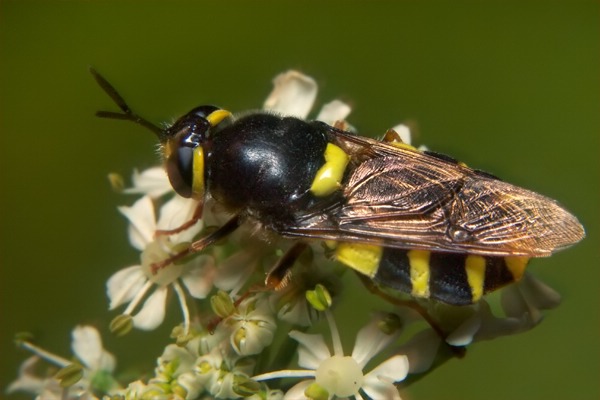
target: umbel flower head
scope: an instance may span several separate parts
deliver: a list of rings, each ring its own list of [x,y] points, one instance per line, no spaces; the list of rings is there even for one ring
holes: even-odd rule
[[[215,273],[214,260],[209,256],[200,256],[183,263],[171,264],[157,272],[152,270],[152,265],[168,258],[189,245],[192,239],[201,229],[201,223],[175,235],[156,236],[156,232],[161,229],[167,230],[176,228],[192,218],[194,207],[193,201],[175,195],[160,208],[158,219],[155,214],[154,203],[150,195],[145,195],[132,206],[118,208],[130,220],[129,233],[130,243],[141,252],[141,264],[128,267],[115,273],[107,282],[107,289],[110,300],[110,310],[129,302],[123,314],[130,316],[153,286],[155,290],[145,301],[141,308],[132,318],[134,327],[146,330],[154,329],[164,321],[166,297],[170,287],[177,294],[184,317],[185,327],[189,326],[189,313],[182,284],[193,298],[204,298],[210,292]]]
[[[378,293],[395,304],[373,302],[374,317],[358,331],[351,351],[343,345],[339,333],[351,330],[338,319],[339,331],[334,316],[340,303],[351,298],[343,295],[346,270],[330,260],[331,244],[311,243],[278,291],[266,290],[263,284],[265,275],[295,242],[264,236],[257,227],[240,228],[222,243],[208,247],[199,253],[174,261],[173,257],[214,226],[221,226],[228,219],[210,197],[204,204],[202,220],[184,229],[178,229],[193,218],[198,203],[174,194],[163,168],[157,167],[134,173],[132,186],[122,191],[138,197],[131,205],[118,208],[128,221],[128,235],[131,245],[140,252],[138,262],[114,273],[106,284],[111,309],[124,308],[111,325],[112,333],[123,334],[134,328],[149,332],[165,322],[169,293],[179,301],[182,323],[173,328],[172,341],[144,351],[156,355],[156,363],[135,376],[122,377],[115,374],[115,357],[103,349],[98,330],[89,326],[78,326],[73,332],[72,349],[77,362],[56,356],[27,341],[20,341],[20,345],[35,355],[23,363],[18,377],[6,391],[26,391],[38,399],[88,399],[151,400],[210,399],[293,400],[300,399],[323,400],[342,398],[400,400],[397,384],[410,385],[412,374],[424,375],[456,353],[447,350],[526,331],[541,323],[543,311],[558,306],[559,296],[553,290],[529,275],[503,291],[499,307],[484,299],[467,307],[452,307],[433,301],[398,298]],[[313,79],[296,71],[289,71],[274,78],[274,88],[262,107],[268,112],[307,118],[319,92]],[[346,120],[351,108],[337,99],[324,105],[315,119],[350,130],[354,129]],[[411,144],[411,132],[405,124],[392,128],[406,144]],[[35,373],[34,367],[43,360],[59,368],[45,374]],[[375,295],[352,287],[352,298],[374,300]],[[329,333],[325,335],[315,333],[318,324],[327,326]],[[139,366],[139,360],[128,360],[128,369]],[[370,319],[357,313],[355,319]]]
[[[23,363],[19,371],[19,378],[12,382],[7,389],[7,393],[22,391],[36,395],[39,400],[64,400],[77,399],[90,400],[97,399],[95,392],[109,393],[117,389],[117,383],[112,376],[116,363],[115,357],[103,348],[101,337],[97,329],[91,326],[77,326],[72,332],[71,347],[76,360],[69,360],[45,350],[27,341],[18,341],[21,347],[30,351],[34,354]],[[56,373],[49,375],[38,374],[35,367],[43,360],[58,368]]]
[[[299,357],[298,364],[306,370],[283,370],[262,374],[254,377],[255,380],[261,380],[291,377],[305,377],[312,378],[298,383],[287,392],[284,399],[329,399],[334,397],[343,398],[352,396],[357,399],[362,399],[361,391],[373,399],[401,399],[394,384],[403,380],[408,372],[408,358],[403,355],[394,355],[367,373],[362,372],[367,364],[376,355],[400,336],[400,326],[393,323],[398,321],[394,318],[387,321],[380,319],[374,319],[358,333],[355,345],[351,355],[344,354],[337,327],[330,312],[325,311],[332,337],[333,353],[327,346],[322,335],[316,334],[307,334],[297,331],[290,332],[289,336],[299,343]],[[387,325],[383,328],[382,323]]]

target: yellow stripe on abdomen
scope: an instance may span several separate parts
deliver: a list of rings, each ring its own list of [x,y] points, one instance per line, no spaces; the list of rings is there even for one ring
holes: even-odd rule
[[[350,243],[344,242],[338,244],[335,251],[335,258],[347,266],[359,272],[372,278],[376,273],[379,267],[383,250],[381,246],[356,243]]]
[[[521,257],[515,256],[513,257],[506,257],[504,258],[506,265],[507,269],[509,270],[513,277],[515,281],[520,280],[522,276],[529,261],[529,257]]]
[[[472,300],[473,302],[477,302],[483,296],[484,292],[486,265],[486,261],[483,256],[473,255],[467,255],[465,262],[465,271],[467,276],[467,280],[471,290]]]
[[[410,277],[412,285],[412,296],[428,298],[430,295],[429,285],[430,273],[430,268],[429,261],[431,252],[422,250],[410,250],[407,254],[410,266]]]

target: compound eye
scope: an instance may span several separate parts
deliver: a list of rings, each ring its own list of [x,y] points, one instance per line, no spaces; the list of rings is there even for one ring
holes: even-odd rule
[[[173,188],[180,196],[188,198],[192,197],[193,175],[193,157],[194,149],[190,147],[181,146],[172,152],[166,162],[166,170],[171,184]]]
[[[192,110],[177,121],[169,128],[165,132],[163,139],[166,162],[165,167],[172,186],[177,193],[183,197],[203,200],[205,191],[204,176],[204,153],[203,146],[210,147],[211,137],[211,129],[232,115],[229,112],[214,106],[201,106]]]

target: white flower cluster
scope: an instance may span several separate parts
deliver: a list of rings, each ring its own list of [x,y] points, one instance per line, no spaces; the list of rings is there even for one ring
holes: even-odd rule
[[[133,187],[123,191],[142,196],[130,206],[118,209],[129,221],[129,241],[140,253],[140,262],[114,273],[106,284],[111,310],[123,308],[111,325],[112,332],[123,336],[132,329],[153,330],[164,321],[169,291],[174,293],[182,312],[182,324],[173,330],[174,342],[163,348],[152,377],[123,383],[115,372],[115,358],[103,348],[98,330],[89,326],[77,327],[73,332],[72,348],[77,362],[58,357],[22,339],[21,345],[36,354],[22,365],[18,378],[8,387],[8,392],[26,391],[41,399],[190,399],[209,398],[232,399],[320,399],[343,398],[400,399],[397,384],[411,374],[427,372],[441,354],[439,346],[465,346],[473,342],[521,332],[535,326],[541,320],[541,311],[556,306],[560,300],[554,291],[529,276],[502,292],[501,311],[496,311],[484,300],[466,308],[414,303],[414,308],[396,307],[393,313],[380,312],[358,332],[352,353],[344,352],[333,314],[340,290],[339,270],[328,260],[320,246],[311,247],[311,260],[298,260],[302,265],[295,274],[293,283],[276,292],[254,289],[289,243],[264,241],[250,230],[237,232],[225,243],[211,246],[199,253],[176,260],[157,270],[155,266],[187,248],[198,237],[224,222],[216,204],[204,204],[203,220],[187,229],[176,229],[192,219],[197,206],[195,202],[175,195],[162,168],[153,168],[133,175]],[[313,79],[291,70],[275,78],[275,87],[263,106],[266,110],[306,118],[317,96],[317,86]],[[346,104],[336,100],[323,107],[317,118],[330,124],[345,120],[351,110]],[[430,325],[399,343],[399,337],[409,323],[422,322],[425,314]],[[58,374],[37,376],[33,367],[42,358],[59,368]],[[332,339],[328,345],[323,335],[306,332],[325,318]],[[393,127],[410,144],[410,132],[405,125]],[[388,356],[380,365],[370,365],[371,360],[382,352]],[[292,369],[296,355],[299,369]],[[198,311],[191,312],[191,301]]]

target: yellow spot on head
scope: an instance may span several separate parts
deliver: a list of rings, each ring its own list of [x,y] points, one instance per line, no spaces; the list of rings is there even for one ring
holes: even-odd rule
[[[483,295],[484,285],[485,281],[486,261],[483,256],[473,255],[468,255],[465,262],[465,269],[467,277],[467,280],[471,289],[472,297],[472,302],[477,302]]]
[[[335,258],[347,266],[367,276],[372,277],[375,275],[378,269],[382,254],[383,248],[376,245],[370,245],[358,243],[347,243],[339,243],[335,252]]]
[[[344,172],[349,161],[349,156],[339,147],[331,143],[328,143],[324,153],[325,163],[317,172],[310,189],[313,194],[320,197],[329,195],[339,189]]]
[[[429,261],[431,253],[429,251],[419,250],[410,250],[407,254],[410,266],[410,275],[412,286],[412,295],[416,297],[421,297],[428,298],[430,295],[429,285],[430,271]]]

